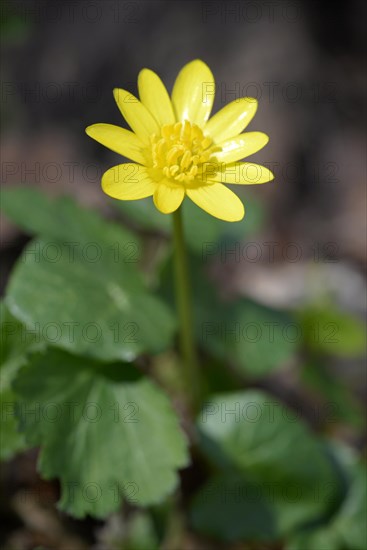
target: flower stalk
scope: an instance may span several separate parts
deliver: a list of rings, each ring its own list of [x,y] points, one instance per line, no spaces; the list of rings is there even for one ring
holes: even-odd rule
[[[180,348],[185,374],[186,383],[190,404],[194,412],[197,412],[200,406],[201,393],[202,389],[201,384],[199,366],[194,339],[193,324],[192,301],[187,256],[184,237],[181,209],[180,207],[173,214],[174,258],[174,275],[175,281],[176,303],[178,309]]]

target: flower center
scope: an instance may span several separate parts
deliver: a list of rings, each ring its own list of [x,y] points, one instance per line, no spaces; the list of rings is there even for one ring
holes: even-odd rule
[[[161,127],[161,136],[155,134],[151,136],[152,167],[173,183],[180,184],[189,184],[193,182],[198,175],[202,177],[206,164],[214,153],[220,151],[220,147],[214,146],[211,138],[204,135],[201,129],[196,125],[185,120],[183,123],[179,122],[169,125],[165,125]]]

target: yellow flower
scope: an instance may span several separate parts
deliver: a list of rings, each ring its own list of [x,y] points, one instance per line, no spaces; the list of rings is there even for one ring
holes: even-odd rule
[[[105,172],[102,178],[102,187],[105,193],[119,200],[135,200],[152,196],[157,209],[166,214],[174,212],[181,204],[186,195],[203,210],[220,219],[233,222],[241,220],[244,215],[244,206],[238,197],[223,184],[258,184],[270,181],[275,176],[266,168],[256,164],[237,161],[256,152],[266,145],[268,138],[263,132],[241,133],[254,117],[257,107],[257,100],[250,98],[243,98],[232,101],[209,119],[214,99],[214,78],[208,66],[200,60],[194,60],[182,68],[175,82],[171,98],[159,77],[149,69],[142,69],[138,78],[139,100],[127,91],[120,89],[114,89],[114,97],[122,114],[133,132],[110,124],[95,124],[88,127],[86,133],[101,144],[133,161],[115,166]]]

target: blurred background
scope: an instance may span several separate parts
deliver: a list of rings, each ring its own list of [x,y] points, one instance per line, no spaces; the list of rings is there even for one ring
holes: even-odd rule
[[[245,95],[256,97],[261,105],[250,129],[263,131],[271,137],[268,146],[253,158],[272,167],[276,175],[275,183],[252,191],[266,205],[267,221],[260,238],[264,241],[297,242],[302,248],[302,260],[286,273],[301,292],[302,264],[313,256],[313,247],[317,243],[337,260],[333,266],[317,266],[327,272],[327,285],[335,285],[345,296],[353,285],[357,292],[346,300],[351,307],[361,307],[358,275],[365,262],[365,167],[364,96],[366,77],[364,69],[363,34],[365,2],[334,2],[332,10],[313,1],[265,2],[229,1],[177,2],[94,0],[51,1],[15,0],[2,3],[2,181],[4,185],[37,184],[50,193],[71,193],[85,202],[104,206],[106,200],[100,189],[100,178],[105,168],[115,164],[118,157],[85,136],[84,127],[95,122],[123,123],[112,96],[113,87],[124,87],[136,93],[137,73],[145,66],[155,70],[170,88],[181,66],[194,58],[202,58],[212,69],[218,85],[214,110],[237,97]],[[4,221],[3,230],[4,248],[9,247],[17,232]],[[277,270],[267,267],[265,276],[273,281]],[[281,276],[279,284],[289,289],[289,281]],[[268,288],[257,288],[259,292],[272,293]],[[251,268],[262,269],[258,261]]]
[[[99,187],[102,171],[118,162],[118,156],[86,137],[84,127],[97,122],[124,125],[111,93],[115,86],[137,93],[137,74],[144,66],[155,70],[170,90],[177,72],[186,62],[199,57],[209,65],[217,81],[214,112],[237,97],[252,96],[259,100],[258,112],[248,129],[263,131],[271,137],[268,146],[251,158],[275,171],[275,182],[240,191],[248,211],[251,228],[236,254],[218,254],[214,272],[226,294],[241,294],[270,307],[290,309],[328,299],[338,310],[364,320],[366,313],[366,236],[365,29],[366,3],[358,0],[330,4],[308,0],[239,1],[71,0],[11,0],[1,2],[1,48],[2,182],[3,186],[35,185],[49,195],[69,194],[111,216],[110,203]],[[361,403],[367,389],[363,356],[335,357],[328,361],[329,372],[337,373],[341,387],[347,387],[354,399]],[[2,293],[10,271],[29,237],[3,216],[1,222]],[[14,502],[8,537],[20,532],[25,536],[24,548],[31,547],[32,533],[42,530],[41,519]],[[28,453],[6,470],[6,482],[11,493],[33,476],[35,455]],[[291,393],[295,403],[299,396],[298,388],[292,395],[292,379],[271,379],[263,383],[274,386],[281,395]],[[359,450],[365,445],[362,432],[345,426],[343,436]],[[86,521],[77,533],[80,540],[90,527]],[[76,550],[81,541],[75,540],[65,547]],[[72,537],[67,530],[61,536]]]

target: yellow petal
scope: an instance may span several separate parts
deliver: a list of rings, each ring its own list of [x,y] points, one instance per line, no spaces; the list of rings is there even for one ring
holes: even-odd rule
[[[250,132],[241,134],[217,145],[219,145],[222,150],[215,155],[219,162],[231,163],[242,159],[255,153],[264,147],[268,143],[269,139],[267,135],[261,132]]]
[[[154,203],[157,209],[163,213],[168,214],[174,212],[181,204],[184,198],[185,193],[183,187],[170,187],[162,183],[158,185],[153,197]]]
[[[144,143],[132,132],[120,127],[109,124],[99,123],[89,126],[85,130],[88,136],[115,152],[141,164],[145,164],[146,160],[142,152],[144,148]]]
[[[149,69],[144,69],[139,73],[138,82],[139,95],[142,103],[151,113],[160,125],[170,124],[174,124],[176,121],[171,101],[167,91],[159,76]]]
[[[114,96],[117,104],[123,116],[133,131],[145,142],[149,142],[149,139],[152,134],[158,134],[159,131],[159,127],[152,115],[144,105],[134,96],[125,90],[116,88],[114,91]]]
[[[241,98],[233,101],[224,107],[209,120],[205,127],[205,133],[211,136],[216,143],[220,143],[240,134],[248,124],[249,124],[256,112],[258,103],[256,99],[252,98]]]
[[[191,189],[187,189],[186,192],[190,199],[205,211],[213,216],[226,221],[232,222],[241,220],[244,216],[245,212],[243,204],[237,196],[229,189],[219,183],[215,183]]]
[[[145,198],[153,195],[157,185],[149,176],[146,168],[140,165],[132,163],[127,163],[115,166],[105,172],[102,177],[102,190],[108,195],[114,198],[122,200],[133,200]]]
[[[202,126],[208,119],[214,102],[215,88],[214,78],[208,66],[200,60],[194,60],[183,67],[176,79],[172,93],[172,101],[177,121],[182,121],[187,120],[192,123]]]
[[[228,184],[260,184],[268,182],[274,179],[274,174],[266,167],[254,163],[240,162],[229,164],[216,164],[208,163],[208,174],[206,180],[211,181],[220,182]],[[213,175],[214,170],[218,171]]]

